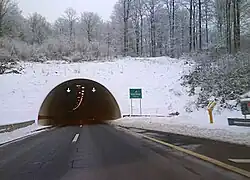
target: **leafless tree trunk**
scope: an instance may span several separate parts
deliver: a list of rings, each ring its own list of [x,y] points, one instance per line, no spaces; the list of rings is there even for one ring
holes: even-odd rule
[[[190,0],[189,9],[189,52],[193,51],[192,50],[192,21],[193,11],[192,13],[193,5],[193,0]]]
[[[155,9],[154,5],[152,8],[152,12],[150,21],[151,25],[151,38],[152,52],[152,56],[155,57],[156,55],[156,34],[155,19],[155,12],[154,7]]]
[[[233,53],[236,53],[237,51],[237,28],[236,13],[236,0],[232,0],[233,2],[233,10],[232,8],[233,16],[233,34],[234,46]]]
[[[236,2],[236,21],[237,27],[236,25],[237,32],[236,30],[237,34],[236,38],[237,42],[237,53],[240,49],[240,10],[239,3],[240,5],[240,0],[235,0]]]
[[[175,56],[174,51],[175,53],[175,0],[172,0],[172,23],[171,27],[172,31],[171,35],[172,33],[171,40],[171,45],[172,43],[171,48],[171,56],[173,57]]]
[[[123,36],[124,41],[123,46],[124,44],[124,50],[123,55],[126,56],[127,56],[128,52],[128,24],[130,9],[131,0],[123,0],[123,10],[124,10],[123,14],[124,30],[124,38]]]
[[[140,15],[140,44],[141,42],[140,46],[141,50],[140,48],[140,54],[142,57],[143,53],[143,17],[141,12]]]
[[[226,31],[227,47],[228,53],[232,54],[230,53],[232,53],[231,38],[231,12],[230,14],[231,10],[231,0],[226,0],[226,21],[227,19],[226,27]]]
[[[196,48],[196,6],[194,1],[193,3],[193,49],[195,52]]]
[[[135,46],[136,55],[139,56],[140,54],[140,10],[139,1],[137,0],[138,1],[134,1],[132,13],[132,19],[133,27],[135,34],[135,42],[136,40],[135,44],[136,48]]]
[[[145,4],[146,7],[149,13],[149,24],[150,40],[150,48],[151,56],[155,57],[156,55],[156,33],[155,16],[156,4],[155,0],[150,0],[149,3],[149,5]]]
[[[198,1],[199,15],[199,49],[201,52],[202,48],[202,21],[201,16],[202,18],[201,4],[201,0]]]
[[[206,40],[206,45],[208,48],[208,42],[209,44],[208,39],[208,0],[205,0],[205,26]]]
[[[142,0],[138,0],[139,5],[139,9],[140,23],[140,54],[142,57],[143,53],[143,7]]]

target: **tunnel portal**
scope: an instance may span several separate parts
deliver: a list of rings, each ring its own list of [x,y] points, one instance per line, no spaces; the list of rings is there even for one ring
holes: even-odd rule
[[[44,100],[40,108],[38,116],[38,124],[43,125],[73,125],[99,123],[109,120],[114,120],[120,118],[121,114],[120,109],[117,102],[114,97],[108,89],[99,83],[92,80],[86,79],[74,79],[67,81],[60,84],[50,91]]]

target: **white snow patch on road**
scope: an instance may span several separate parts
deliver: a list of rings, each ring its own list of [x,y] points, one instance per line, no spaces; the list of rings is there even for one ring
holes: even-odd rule
[[[45,126],[41,126],[35,123],[31,125],[26,127],[15,130],[10,132],[0,133],[0,144],[1,144],[11,141],[21,138],[25,136],[26,136],[38,133],[36,130],[39,130],[45,128]]]

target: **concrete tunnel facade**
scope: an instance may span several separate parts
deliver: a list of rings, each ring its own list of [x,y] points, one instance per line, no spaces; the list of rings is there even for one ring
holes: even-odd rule
[[[98,123],[109,120],[113,120],[121,118],[121,112],[118,104],[116,100],[109,90],[106,87],[95,81],[87,79],[74,79],[63,82],[50,91],[44,100],[40,108],[38,116],[38,124],[43,125],[73,125]]]

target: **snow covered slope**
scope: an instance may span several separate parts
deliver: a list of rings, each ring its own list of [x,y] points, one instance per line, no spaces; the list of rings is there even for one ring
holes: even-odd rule
[[[24,73],[20,75],[14,74],[8,74],[0,76],[0,82],[1,86],[0,93],[0,111],[1,115],[0,120],[0,124],[16,122],[27,120],[35,119],[37,115],[40,106],[43,100],[50,90],[60,83],[72,78],[88,78],[99,82],[104,85],[113,93],[119,104],[123,114],[129,114],[129,108],[128,89],[132,87],[139,87],[143,89],[143,113],[150,114],[167,114],[174,111],[179,111],[180,113],[184,113],[184,106],[188,98],[184,90],[180,85],[179,79],[184,71],[188,70],[189,65],[184,65],[184,61],[163,57],[161,58],[136,59],[128,58],[111,62],[91,62],[68,64],[54,62],[50,62],[46,64],[32,63],[25,63],[23,64],[25,68]],[[139,114],[139,107],[138,102],[134,101],[134,112]]]
[[[220,128],[221,129],[228,129],[227,121],[227,117],[240,117],[241,113],[236,111],[232,112],[226,110],[221,113],[214,111],[215,122],[213,125],[209,124],[208,116],[206,110],[195,110],[193,103],[195,97],[188,96],[185,88],[181,86],[181,76],[188,73],[193,64],[187,63],[182,59],[173,59],[166,57],[160,58],[127,58],[109,62],[93,62],[75,63],[69,64],[61,62],[51,61],[45,64],[35,63],[23,63],[24,68],[24,73],[20,75],[14,74],[8,74],[0,76],[0,82],[1,86],[0,91],[0,124],[5,124],[29,120],[36,119],[41,104],[48,93],[58,84],[73,78],[88,78],[97,81],[107,87],[116,98],[123,114],[129,114],[130,110],[128,92],[129,88],[133,88],[138,87],[143,89],[143,97],[142,102],[143,114],[162,115],[167,115],[170,113],[178,111],[181,114],[176,118],[169,118],[144,120],[136,121],[138,120],[124,119],[119,122],[122,123],[146,124],[147,127],[156,125],[165,126],[169,124],[178,124],[183,127],[192,126],[210,129]],[[240,133],[249,132],[249,129],[240,127],[229,127]],[[133,112],[139,114],[139,101],[133,101]],[[195,111],[191,113],[186,112],[186,109],[191,109]]]

